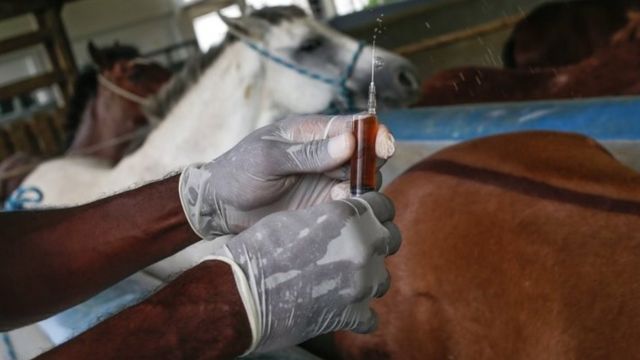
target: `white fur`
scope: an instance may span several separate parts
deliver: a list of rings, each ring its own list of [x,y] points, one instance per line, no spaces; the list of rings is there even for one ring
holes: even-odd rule
[[[67,158],[54,160],[41,165],[25,180],[24,184],[39,187],[45,195],[43,205],[66,205],[86,202],[131,186],[160,178],[169,172],[179,169],[193,162],[209,161],[228,149],[250,131],[262,124],[268,123],[275,114],[269,108],[269,102],[256,97],[261,95],[260,59],[241,43],[235,43],[228,48],[172,110],[156,130],[152,132],[139,150],[125,158],[112,169],[102,166],[88,166],[93,161],[88,158]],[[251,94],[256,94],[248,99],[243,98],[246,86],[252,86]]]

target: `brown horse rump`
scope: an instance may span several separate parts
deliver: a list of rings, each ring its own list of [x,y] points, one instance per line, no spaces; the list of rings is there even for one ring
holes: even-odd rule
[[[387,260],[393,283],[389,293],[373,303],[380,319],[378,330],[370,335],[341,333],[336,336],[339,351],[348,359],[629,359],[638,357],[640,327],[640,175],[622,165],[593,140],[578,135],[548,132],[525,132],[478,139],[447,148],[421,162],[393,182],[385,191],[397,205],[396,221],[403,233],[404,243],[399,253]]]

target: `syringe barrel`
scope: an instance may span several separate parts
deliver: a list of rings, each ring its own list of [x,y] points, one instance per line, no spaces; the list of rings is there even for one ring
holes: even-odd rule
[[[376,174],[377,176],[376,163],[377,158],[375,149],[376,139],[379,124],[375,114],[359,114],[354,116],[352,124],[353,133],[356,140],[356,147],[350,163],[351,167],[351,172],[350,187],[352,195],[358,196],[368,192],[376,190]]]

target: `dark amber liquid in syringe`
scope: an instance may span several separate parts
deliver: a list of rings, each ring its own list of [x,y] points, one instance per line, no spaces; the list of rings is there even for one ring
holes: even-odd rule
[[[354,116],[354,120],[352,124],[353,133],[356,140],[356,147],[350,163],[351,167],[351,195],[358,196],[368,192],[376,190],[376,154],[375,147],[378,128],[378,120],[374,114],[364,114]]]

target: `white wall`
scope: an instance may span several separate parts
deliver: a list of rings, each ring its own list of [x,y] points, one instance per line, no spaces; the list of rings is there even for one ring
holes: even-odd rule
[[[174,0],[85,0],[67,4],[63,10],[63,17],[72,45],[75,56],[79,65],[88,62],[88,55],[85,47],[90,39],[100,45],[109,45],[117,40],[121,42],[137,46],[143,53],[194,38],[191,28],[182,24]]]
[[[195,38],[191,23],[180,13],[177,0],[85,0],[66,4],[62,12],[63,21],[69,36],[73,53],[79,67],[90,62],[87,45],[90,40],[95,42],[99,46],[110,46],[116,40],[122,43],[136,46],[144,53]],[[0,55],[0,86],[48,71],[52,67],[43,46],[36,46]],[[8,38],[35,30],[38,25],[31,14],[0,21],[0,40]],[[43,105],[53,100],[54,93],[44,89],[37,94],[37,101]],[[184,58],[190,53],[183,51],[175,54],[177,58]],[[156,59],[163,61],[162,57]]]
[[[99,45],[111,45],[115,40],[137,46],[143,53],[195,38],[191,25],[181,17],[174,0],[85,0],[65,5],[62,15],[71,43],[75,58],[80,66],[89,62],[87,43],[92,40]],[[0,56],[0,85],[45,71],[49,66],[46,54],[41,47],[33,47]],[[0,22],[0,39],[5,39],[36,29],[35,19],[27,15]],[[38,69],[32,69],[31,63],[35,63]]]

